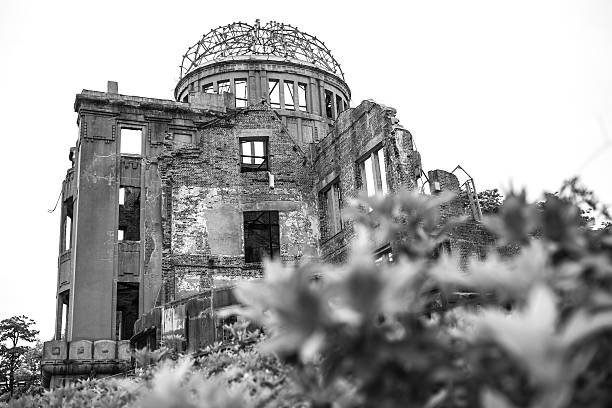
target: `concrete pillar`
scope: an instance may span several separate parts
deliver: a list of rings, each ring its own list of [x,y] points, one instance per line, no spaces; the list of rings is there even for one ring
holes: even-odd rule
[[[285,104],[284,87],[285,87],[283,78],[282,80],[281,78],[279,81],[279,91],[280,103],[281,109],[287,109],[285,108]]]
[[[267,71],[263,70],[259,71],[260,77],[260,94],[262,99],[266,98],[266,101],[270,102],[269,99],[269,95]]]
[[[310,78],[307,93],[307,97],[308,111],[312,113],[321,115],[320,106],[320,101],[318,97],[318,91],[317,93],[318,87],[315,78]]]
[[[318,84],[317,89],[318,96],[320,103],[321,113],[320,113],[323,118],[326,118],[326,112],[325,114],[326,109],[325,104],[325,95],[323,82],[319,79],[318,81],[317,79]]]
[[[256,73],[254,70],[250,70],[248,76],[247,84],[248,88],[248,104],[249,106],[257,104],[259,100],[258,83]]]

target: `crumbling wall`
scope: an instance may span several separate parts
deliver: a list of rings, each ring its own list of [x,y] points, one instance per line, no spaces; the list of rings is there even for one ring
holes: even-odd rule
[[[212,125],[202,126],[198,131],[199,145],[174,148],[168,142],[166,152],[159,158],[159,172],[162,180],[163,212],[163,270],[165,286],[165,301],[190,297],[209,287],[230,284],[237,279],[262,276],[261,262],[246,263],[244,257],[243,222],[242,213],[246,211],[279,211],[280,259],[286,262],[294,262],[317,255],[318,239],[318,222],[312,187],[314,176],[306,155],[287,133],[275,112],[259,106],[234,114]],[[241,172],[239,137],[268,137],[269,172],[274,178],[274,187],[270,187],[270,177],[267,171]]]
[[[432,193],[437,194],[444,191],[448,191],[456,194],[451,200],[441,205],[441,217],[443,221],[452,217],[466,217],[466,220],[452,229],[449,233],[449,245],[451,252],[458,254],[462,260],[462,264],[466,265],[469,258],[473,256],[484,257],[489,249],[495,242],[493,235],[488,232],[480,220],[474,219],[471,211],[466,211],[460,197],[461,189],[458,178],[453,174],[443,170],[428,171],[428,176]]]
[[[341,113],[332,132],[327,135],[316,147],[314,163],[317,179],[315,186],[315,194],[319,195],[329,184],[338,180],[344,206],[353,198],[356,198],[363,189],[364,181],[361,176],[359,168],[359,161],[372,151],[381,147],[384,154],[387,186],[390,192],[395,192],[403,188],[414,188],[421,171],[420,156],[414,148],[411,134],[399,125],[395,110],[372,101],[363,101],[358,107],[347,110]],[[343,228],[339,233],[321,242],[321,253],[324,260],[335,263],[342,262],[346,258],[348,246],[354,235],[352,224],[343,218]],[[324,203],[319,199],[319,222],[324,229],[326,221]],[[381,241],[375,245],[385,245]]]

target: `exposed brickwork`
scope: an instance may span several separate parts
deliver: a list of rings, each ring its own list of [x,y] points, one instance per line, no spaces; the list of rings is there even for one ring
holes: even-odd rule
[[[165,296],[166,301],[188,296],[221,281],[231,282],[237,279],[262,276],[261,264],[245,263],[242,230],[242,212],[252,210],[278,210],[281,241],[280,256],[283,261],[292,262],[317,255],[318,238],[317,211],[313,193],[314,175],[305,153],[288,134],[277,115],[263,106],[228,116],[224,121],[198,129],[200,143],[196,146],[174,149],[169,142],[159,160],[159,166],[165,210],[163,221],[164,242],[163,271],[166,291]],[[268,137],[269,171],[274,177],[274,187],[270,188],[268,171],[240,172],[240,155],[239,137]]]
[[[395,110],[371,101],[364,101],[358,107],[344,111],[338,118],[334,130],[317,144],[314,165],[317,176],[317,194],[335,180],[339,180],[344,205],[348,204],[352,198],[356,198],[363,188],[358,161],[374,149],[381,146],[385,157],[386,179],[390,191],[397,191],[402,188],[415,188],[416,179],[420,174],[420,157],[414,149],[411,134],[400,126],[395,116]],[[324,260],[334,263],[342,262],[346,259],[348,246],[354,236],[352,224],[343,219],[344,226],[341,232],[321,243],[321,252]],[[325,230],[325,205],[320,198],[319,221]]]

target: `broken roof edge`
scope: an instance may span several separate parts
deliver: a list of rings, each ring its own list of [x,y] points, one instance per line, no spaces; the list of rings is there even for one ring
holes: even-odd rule
[[[93,102],[98,104],[117,105],[128,105],[145,109],[177,110],[195,113],[205,113],[220,116],[226,114],[226,110],[205,108],[185,102],[180,102],[168,99],[161,99],[127,95],[82,89],[81,93],[75,94],[74,111],[78,112],[83,102]]]

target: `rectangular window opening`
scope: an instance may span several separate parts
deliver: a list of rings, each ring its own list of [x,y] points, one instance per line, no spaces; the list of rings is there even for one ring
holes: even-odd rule
[[[240,156],[241,172],[252,171],[268,171],[268,155],[267,138],[242,138],[239,140],[240,144]]]
[[[293,81],[284,81],[284,101],[285,109],[292,110],[296,109],[295,108],[294,103],[294,96]]]
[[[139,283],[123,282],[117,282],[116,295],[117,303],[116,310],[117,314],[116,325],[116,335],[117,340],[128,340],[134,335],[134,325],[139,315]]]
[[[321,235],[323,240],[327,239],[332,237],[342,230],[343,226],[342,213],[342,200],[339,179],[333,182],[321,192],[320,201],[324,218],[321,224]]]
[[[298,83],[298,98],[299,110],[302,111],[306,112],[307,110],[307,85],[304,83]]]
[[[274,258],[278,257],[280,252],[279,231],[279,211],[243,211],[244,225],[244,236],[245,262],[260,262],[267,258]]]
[[[230,81],[231,80],[223,80],[217,82],[218,88],[218,94],[221,95],[224,93],[228,93],[231,92]]]
[[[63,211],[64,215],[62,236],[63,234],[62,246],[62,250],[65,251],[71,249],[72,234],[73,224],[73,198],[66,199],[63,204]]]
[[[358,162],[361,181],[361,188],[366,191],[368,196],[372,196],[376,194],[380,194],[384,195],[388,193],[388,188],[385,159],[382,147],[373,151],[369,154],[362,161]]]
[[[142,143],[142,129],[136,129],[122,128],[120,132],[120,153],[122,154],[141,155]]]
[[[140,188],[127,186],[123,186],[119,188],[124,190],[124,204],[119,205],[118,238],[119,241],[125,240],[128,241],[140,241]]]
[[[246,107],[248,102],[248,92],[247,79],[236,79],[234,84],[235,86],[235,93],[236,107]]]
[[[69,301],[70,297],[69,295],[70,291],[68,290],[61,293],[58,297],[61,305],[61,309],[59,318],[61,319],[60,322],[59,333],[56,333],[56,338],[59,339],[65,340],[67,336],[67,327],[69,308]]]
[[[213,83],[209,83],[202,86],[202,92],[205,93],[214,93],[214,85]]]
[[[333,105],[332,107],[333,101],[333,95],[331,91],[325,90],[325,109],[327,118],[333,119]]]
[[[270,104],[271,108],[279,109],[281,107],[280,102],[280,93],[279,80],[274,79],[270,79],[268,82],[269,92],[269,96]]]
[[[336,95],[336,114],[339,115],[343,110],[343,101],[341,97],[342,96]]]

